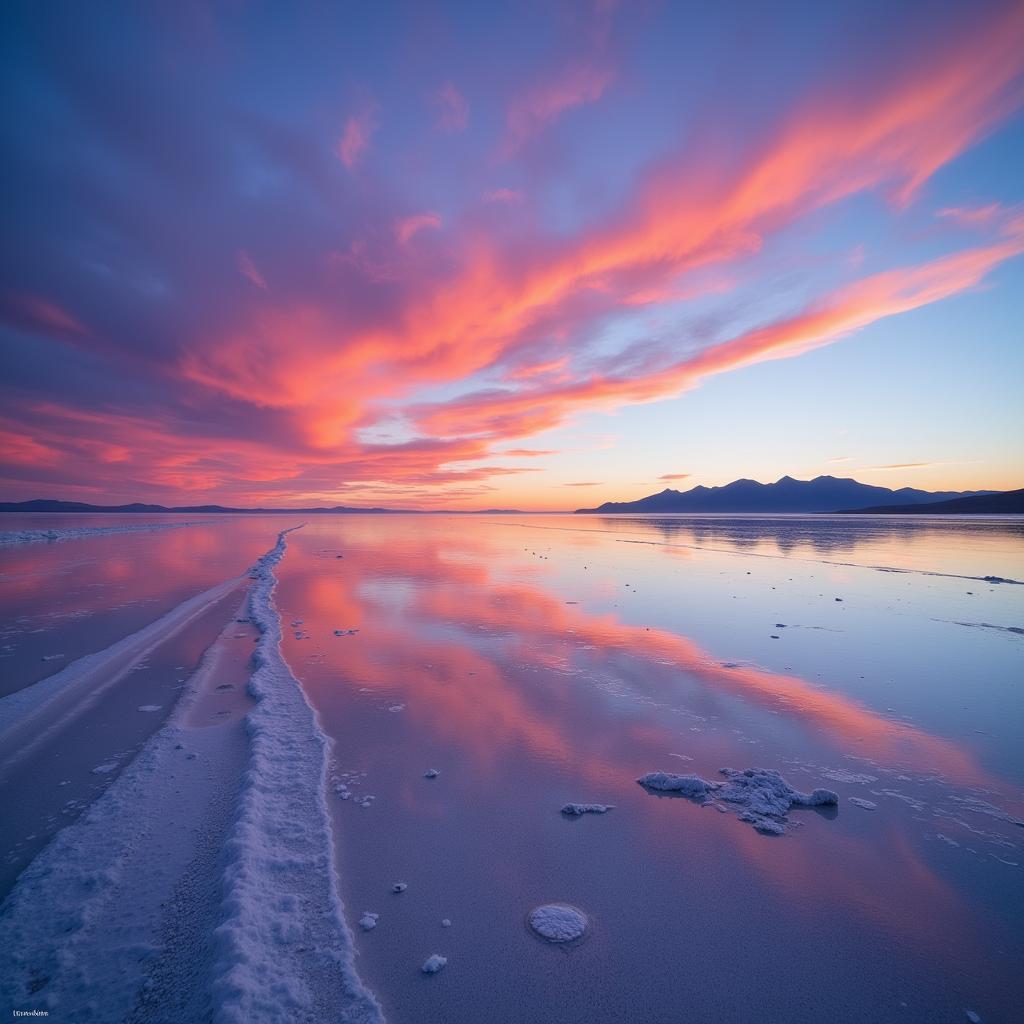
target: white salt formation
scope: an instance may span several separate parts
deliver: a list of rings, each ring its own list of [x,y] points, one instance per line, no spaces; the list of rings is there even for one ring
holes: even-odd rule
[[[398,882],[392,885],[392,892],[396,894],[400,894],[407,890],[408,886],[406,882]]]
[[[614,805],[608,805],[596,803],[568,803],[561,808],[561,813],[567,816],[573,817],[580,816],[587,814],[603,814],[614,808]]]
[[[539,906],[530,913],[528,920],[531,928],[540,936],[550,942],[557,943],[571,942],[582,937],[588,925],[587,915],[582,910],[567,904],[553,903]]]
[[[738,818],[764,834],[783,835],[790,823],[787,816],[791,807],[835,806],[838,802],[838,794],[826,789],[817,789],[808,795],[796,790],[785,781],[778,771],[754,768],[739,771],[723,768],[720,773],[728,780],[724,782],[711,782],[694,775],[679,775],[662,772],[652,772],[637,779],[638,783],[650,791],[676,794],[725,810],[722,803],[731,805],[739,811]]]
[[[440,774],[439,770],[434,768],[429,768],[424,774],[424,778],[431,779],[436,778]]]
[[[430,974],[436,974],[446,966],[447,962],[447,958],[438,954],[433,954],[425,961],[421,969],[423,973]]]
[[[359,920],[359,924],[364,931],[368,931],[374,929],[378,924],[379,914],[373,912],[365,911]]]

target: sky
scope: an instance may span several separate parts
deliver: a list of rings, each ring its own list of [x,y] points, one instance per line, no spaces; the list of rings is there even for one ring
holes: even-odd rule
[[[736,479],[830,474],[898,488],[1010,489],[1024,484],[1024,5],[1018,2],[701,3],[667,0],[491,3],[380,2],[65,3],[7,2],[0,11],[4,227],[0,256],[0,498],[125,502],[563,509]]]

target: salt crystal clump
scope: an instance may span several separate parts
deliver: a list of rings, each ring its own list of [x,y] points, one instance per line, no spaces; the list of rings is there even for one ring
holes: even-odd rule
[[[434,768],[429,768],[424,774],[424,778],[431,779],[436,778],[440,774],[439,770]]]
[[[678,793],[684,796],[692,798],[702,798],[717,785],[692,774],[684,775],[662,772],[651,772],[637,780],[639,784],[650,790]]]
[[[662,772],[649,773],[636,781],[650,791],[676,794],[721,808],[719,801],[742,808],[737,817],[764,834],[781,835],[785,833],[788,822],[787,815],[792,806],[829,806],[838,804],[838,794],[826,789],[817,789],[808,795],[796,790],[785,781],[778,771],[754,768],[739,771],[723,768],[720,773],[728,780],[724,782],[710,782],[695,775],[678,775]]]
[[[586,814],[604,814],[615,806],[596,803],[568,803],[561,808],[561,813],[568,816],[574,817]]]
[[[444,918],[446,919],[442,919],[441,924],[444,927],[451,927],[452,923],[450,919]]]
[[[378,913],[370,912],[366,911],[359,920],[359,923],[363,930],[367,931],[371,930],[377,926],[379,915]]]
[[[407,890],[408,886],[406,882],[398,882],[392,885],[392,892],[396,894],[400,894]]]
[[[554,903],[540,906],[531,911],[528,920],[531,928],[539,935],[548,941],[555,943],[564,943],[579,939],[585,933],[588,923],[587,917],[583,911],[568,904]]]
[[[855,797],[850,797],[849,801],[853,804],[863,809],[870,810],[875,810],[878,805],[874,802],[863,798]]]
[[[430,974],[436,974],[446,966],[447,962],[447,958],[438,954],[433,954],[425,961],[421,968],[423,973]]]

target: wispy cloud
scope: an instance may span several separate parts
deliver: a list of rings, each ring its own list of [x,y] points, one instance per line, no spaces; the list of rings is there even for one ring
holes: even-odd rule
[[[347,169],[353,170],[356,166],[369,146],[371,137],[377,128],[375,108],[368,105],[358,112],[349,116],[345,122],[344,128],[336,148],[337,155]]]
[[[240,250],[237,255],[237,265],[240,273],[248,279],[259,288],[263,290],[267,290],[267,285],[265,280],[248,253],[244,250]]]
[[[506,188],[498,188],[487,191],[483,195],[483,201],[486,203],[519,203],[523,201],[523,195],[520,191]]]
[[[511,100],[506,117],[506,135],[500,151],[501,159],[507,159],[516,154],[526,142],[538,135],[565,114],[575,108],[599,100],[615,77],[610,68],[587,62],[582,62],[567,66],[551,77],[538,82]]]
[[[414,235],[425,228],[439,228],[442,223],[441,215],[433,211],[425,211],[402,218],[395,223],[395,236],[400,245],[407,245]]]
[[[469,110],[469,104],[467,100],[452,82],[448,81],[441,86],[433,97],[433,101],[437,111],[437,127],[444,132],[453,133],[465,130],[468,122]]]

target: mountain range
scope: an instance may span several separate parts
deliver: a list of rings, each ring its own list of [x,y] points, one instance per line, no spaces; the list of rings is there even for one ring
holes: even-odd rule
[[[866,509],[870,506],[909,506],[998,493],[990,491],[932,492],[906,487],[895,490],[862,483],[853,479],[822,476],[806,481],[785,476],[773,483],[764,484],[754,480],[740,479],[719,487],[696,486],[684,492],[669,488],[632,502],[607,502],[595,508],[577,509],[576,513],[668,513],[672,512],[751,513],[820,513]]]
[[[1015,515],[1024,513],[1024,488],[1011,491],[983,494],[927,503],[879,506],[856,509],[841,510],[845,513],[854,514],[882,514],[889,515],[912,514],[916,515],[925,514],[945,515],[954,514]]]
[[[0,512],[41,513],[86,513],[153,514],[165,513],[212,514],[299,514],[306,515],[329,514],[373,514],[418,513],[431,514],[459,510],[433,510],[399,509],[380,507],[353,507],[340,505],[328,507],[258,507],[254,508],[230,507],[213,504],[189,506],[167,506],[137,502],[119,505],[101,505],[52,499],[34,499],[21,502],[0,502]],[[515,509],[487,509],[478,511],[474,510],[464,514],[524,514]]]

